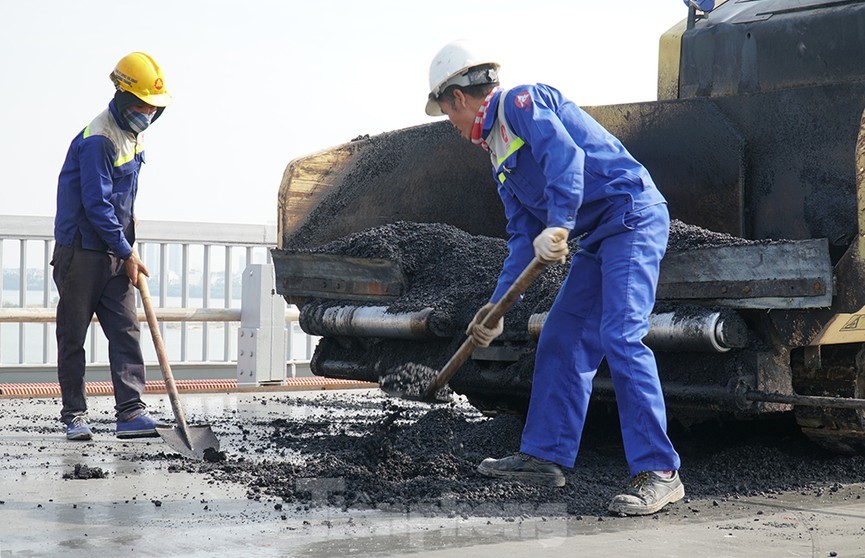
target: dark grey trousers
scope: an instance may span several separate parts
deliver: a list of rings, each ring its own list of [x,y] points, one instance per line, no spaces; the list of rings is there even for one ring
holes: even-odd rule
[[[85,389],[85,338],[94,312],[108,341],[108,354],[115,398],[117,419],[123,421],[136,417],[145,406],[141,399],[145,381],[145,370],[140,345],[140,328],[136,313],[134,288],[126,274],[122,260],[107,253],[56,244],[52,260],[54,281],[60,294],[56,318],[57,323],[56,332],[58,351],[58,376],[62,397],[61,420],[68,424],[73,417],[86,414],[87,408]]]

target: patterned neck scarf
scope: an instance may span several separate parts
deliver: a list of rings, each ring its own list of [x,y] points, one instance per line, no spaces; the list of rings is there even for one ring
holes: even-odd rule
[[[127,122],[127,123],[134,133],[139,134],[145,130],[150,124],[153,118],[153,114],[146,114],[137,112],[129,108],[123,110],[123,115]]]
[[[502,88],[500,87],[496,87],[487,95],[479,109],[475,119],[471,134],[471,140],[473,144],[481,146],[484,150],[489,151],[489,147],[482,137],[483,125],[489,105],[494,94]]]

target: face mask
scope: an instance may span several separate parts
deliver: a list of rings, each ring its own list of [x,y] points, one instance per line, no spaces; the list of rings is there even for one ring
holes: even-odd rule
[[[136,133],[141,133],[149,126],[153,118],[153,114],[146,114],[137,112],[129,108],[128,108],[123,111],[123,116],[131,129]]]

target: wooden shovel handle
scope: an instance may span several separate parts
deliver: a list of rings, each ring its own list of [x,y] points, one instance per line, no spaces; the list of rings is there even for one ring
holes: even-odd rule
[[[493,328],[509,309],[517,302],[519,298],[533,282],[546,268],[547,264],[535,257],[526,267],[504,294],[493,306],[482,321],[482,325],[487,328]],[[446,385],[462,364],[469,358],[475,347],[474,338],[470,335],[445,365],[427,388],[424,394],[424,399],[432,400],[439,389]]]
[[[139,272],[137,283],[150,332],[167,392],[177,424],[185,440],[186,445],[190,447],[190,435],[184,411],[180,402],[178,392],[167,356],[167,352],[160,332],[155,312],[152,305],[151,296],[145,274]]]

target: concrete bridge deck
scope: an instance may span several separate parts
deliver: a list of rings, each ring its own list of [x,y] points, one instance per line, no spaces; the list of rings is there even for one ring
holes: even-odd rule
[[[692,500],[675,506],[671,511],[647,518],[502,516],[431,516],[421,513],[295,506],[272,497],[251,498],[247,484],[218,479],[170,457],[160,439],[121,441],[112,437],[112,398],[103,396],[90,397],[91,418],[96,430],[93,442],[67,443],[56,419],[60,403],[54,398],[0,398],[0,558],[51,556],[77,557],[128,556],[420,556],[424,557],[499,556],[712,556],[716,557],[865,556],[865,487],[859,483],[819,495],[788,493],[726,501]],[[289,409],[281,393],[211,393],[182,395],[190,422],[210,421],[230,459],[258,458],[246,449],[260,430],[255,425],[289,414],[308,413],[310,417],[339,419],[346,391],[292,393],[295,403]],[[65,479],[78,463],[100,468],[106,478]],[[171,418],[170,406],[164,395],[145,395],[156,416]],[[354,390],[350,396],[379,404],[383,396],[376,390]],[[316,402],[314,408],[298,408],[296,397]]]

